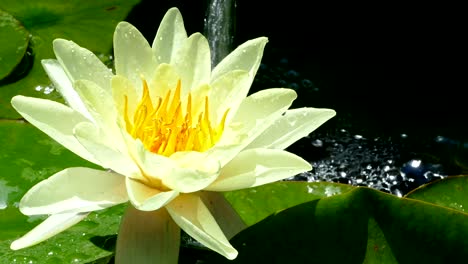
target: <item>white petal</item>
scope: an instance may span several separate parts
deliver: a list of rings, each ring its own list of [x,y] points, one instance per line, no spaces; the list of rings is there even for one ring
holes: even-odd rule
[[[155,263],[174,264],[178,263],[180,240],[180,229],[167,212],[167,210],[163,208],[159,210],[147,212],[138,210],[129,205],[122,219],[120,229],[117,238],[117,245],[116,250],[115,263],[119,264],[126,263],[151,264]]]
[[[202,191],[198,193],[201,198],[203,202],[208,208],[218,223],[223,232],[228,239],[230,239],[247,227],[239,215],[233,208],[229,202],[226,199],[222,193],[216,192]]]
[[[112,96],[112,94],[102,88],[93,82],[84,80],[79,80],[75,82],[75,88],[85,104],[90,114],[92,115],[95,122],[102,129],[111,137],[110,141],[116,142],[120,137],[120,133],[118,133],[117,121],[117,113]],[[114,137],[118,134],[118,137]]]
[[[57,58],[72,83],[77,80],[88,80],[94,82],[105,90],[110,92],[110,80],[113,75],[110,69],[103,64],[93,53],[71,41],[60,39],[53,40],[54,51]]]
[[[152,50],[144,36],[133,26],[126,22],[120,22],[117,26],[114,35],[114,44],[115,64],[116,74],[121,75],[129,79],[135,88],[140,92],[142,88],[142,82],[141,78],[149,79],[153,74],[156,68],[156,62]]]
[[[99,210],[128,201],[124,179],[126,178],[121,175],[109,172],[80,167],[71,168],[65,169],[40,182],[31,188],[24,196],[21,200],[19,207],[21,212],[26,215],[69,213],[87,212]]]
[[[260,91],[246,98],[241,104],[237,112],[225,129],[218,143],[205,153],[220,161],[222,167],[228,162],[266,129],[274,123],[289,107],[297,95],[293,90],[276,88],[278,89],[269,89]]]
[[[123,152],[126,147],[121,135],[118,125],[118,115],[112,94],[106,91],[91,81],[79,80],[75,82],[76,91],[79,93],[85,104],[89,112],[93,116],[94,122],[99,128],[101,132],[104,136],[101,138],[105,140],[104,145],[112,145],[114,149],[117,149]]]
[[[126,113],[129,117],[133,117],[135,111],[139,100],[140,100],[140,96],[138,95],[136,90],[132,84],[127,78],[120,76],[114,76],[111,81],[112,89],[112,96],[114,100],[114,104],[118,113],[118,118],[117,122],[120,122],[123,127],[126,125],[121,122],[124,122],[123,117],[125,113],[125,97],[128,101],[127,106],[127,113]]]
[[[106,140],[105,140],[96,127],[89,123],[80,123],[75,127],[74,134],[78,141],[92,154],[95,159],[99,161],[99,164],[105,168],[108,168],[127,177],[140,178],[140,171],[131,158],[128,153],[123,153],[109,145],[105,145]]]
[[[77,92],[75,91],[71,81],[58,61],[53,59],[41,60],[41,62],[43,67],[54,85],[70,107],[78,112],[90,120],[93,120]]]
[[[37,244],[65,230],[79,222],[85,218],[89,213],[65,213],[61,214],[57,214],[49,216],[48,218],[25,235],[22,237],[14,241],[13,242],[10,247],[13,250],[17,250]]]
[[[129,178],[126,179],[126,184],[130,201],[132,202],[133,206],[139,210],[146,211],[153,211],[158,209],[164,206],[178,196],[180,194],[176,191],[161,191],[155,188],[150,187],[144,184]]]
[[[289,110],[282,116],[271,126],[253,141],[247,148],[265,148],[284,149],[286,148],[301,138],[306,136],[316,129],[336,114],[334,110],[329,109],[307,108],[301,108],[299,109],[295,109]]]
[[[250,40],[242,44],[227,56],[214,68],[211,76],[211,80],[213,81],[225,74],[231,71],[236,70],[244,70],[249,72],[252,82],[257,71],[261,61],[263,55],[263,51],[268,39],[264,37],[254,39]]]
[[[178,196],[179,197],[167,205],[166,208],[173,219],[185,232],[204,245],[231,260],[237,257],[238,252],[232,247],[208,209],[203,202],[200,197],[194,194],[186,194]]]
[[[149,84],[149,91],[151,99],[152,99],[153,105],[157,105],[158,97],[162,98],[166,95],[169,90],[175,89],[177,85],[180,78],[176,73],[173,66],[165,63],[158,65],[158,66],[151,80],[148,84]],[[188,92],[183,92],[185,93],[181,93],[181,98],[185,98]]]
[[[238,110],[232,120],[232,123],[240,123],[244,126],[244,130],[248,134],[249,140],[253,140],[261,133],[278,119],[290,106],[297,96],[296,91],[289,89],[273,88],[260,91],[246,98],[240,105]]]
[[[48,100],[22,96],[15,96],[12,100],[12,106],[29,122],[68,149],[83,158],[95,164],[99,164],[97,160],[79,143],[73,135],[73,128],[79,123],[89,121],[75,110],[56,102]]]
[[[173,65],[177,73],[181,78],[181,83],[182,91],[184,94],[192,89],[202,84],[210,83],[211,65],[210,52],[208,43],[205,37],[199,33],[195,33],[186,40],[175,55],[172,65]]]
[[[216,178],[219,172],[220,167],[217,160],[198,152],[175,152],[170,158],[153,153],[145,149],[141,141],[135,140],[133,144],[136,149],[136,154],[139,165],[147,176],[155,180],[161,180],[163,185],[173,190],[183,193],[195,192],[204,188],[213,182]]]
[[[250,88],[250,78],[248,72],[240,70],[236,70],[230,72],[215,80],[211,85],[210,98],[209,96],[211,111],[210,115],[214,120],[217,125],[223,116],[225,111],[229,108],[229,113],[226,122],[229,123],[231,118],[237,111],[240,104],[246,97]]]
[[[223,167],[218,179],[204,190],[215,191],[229,191],[253,187],[284,179],[295,175],[302,172],[310,170],[312,168],[310,164],[298,156],[282,150],[268,149],[251,149],[240,152],[236,157]]]
[[[206,96],[210,96],[210,92],[212,88],[209,84],[204,84],[193,88],[191,91],[191,111],[192,117],[195,117],[200,115],[205,109]],[[186,103],[182,106],[186,107]],[[211,121],[211,117],[210,115],[210,119]]]
[[[153,52],[156,59],[157,64],[166,63],[170,64],[175,55],[179,50],[181,45],[187,38],[187,34],[184,27],[183,20],[182,16],[177,8],[170,8],[167,12],[161,22],[159,27],[155,38],[152,45]]]
[[[178,166],[170,158],[160,155],[151,152],[146,149],[143,144],[139,139],[133,139],[130,135],[126,134],[126,139],[129,150],[141,169],[146,176],[154,179],[157,181],[164,181],[165,177],[171,177],[172,168]]]
[[[170,156],[171,160],[175,161],[177,166],[172,168],[168,176],[163,179],[163,183],[170,188],[185,193],[195,192],[203,189],[214,181],[218,176],[221,167],[217,159],[199,152],[193,151],[188,152],[177,152]]]

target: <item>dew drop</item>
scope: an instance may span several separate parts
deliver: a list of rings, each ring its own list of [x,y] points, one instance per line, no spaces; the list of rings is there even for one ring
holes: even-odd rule
[[[315,139],[317,140],[312,141],[312,145],[315,147],[322,147],[323,145],[323,141],[319,139]]]

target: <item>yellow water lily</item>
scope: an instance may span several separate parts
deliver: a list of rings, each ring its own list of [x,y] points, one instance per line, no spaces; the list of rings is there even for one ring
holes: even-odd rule
[[[91,212],[130,201],[131,205],[122,220],[122,228],[118,239],[117,256],[124,259],[126,254],[121,252],[143,249],[154,252],[163,263],[177,262],[180,228],[205,246],[233,260],[238,254],[228,240],[239,229],[229,227],[231,214],[228,203],[215,193],[253,187],[283,179],[311,169],[309,162],[283,149],[309,133],[336,114],[332,109],[303,108],[288,110],[296,95],[293,90],[279,88],[263,90],[247,96],[260,62],[267,39],[263,37],[245,42],[225,58],[212,70],[207,40],[199,32],[187,37],[180,12],[175,7],[166,12],[151,46],[137,29],[124,21],[117,25],[114,35],[115,75],[91,52],[70,41],[59,39],[52,42],[56,58],[42,61],[45,70],[68,105],[43,99],[15,95],[11,104],[25,119],[77,155],[104,168],[100,170],[81,167],[68,168],[55,174],[31,188],[20,201],[19,208],[26,215],[51,215],[31,231],[11,244],[11,248],[16,250],[36,244],[81,221]]]

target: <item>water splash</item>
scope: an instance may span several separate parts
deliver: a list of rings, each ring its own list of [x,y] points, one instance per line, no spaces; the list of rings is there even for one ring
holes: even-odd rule
[[[235,9],[236,5],[235,0],[210,0],[209,3],[205,20],[205,34],[208,39],[211,52],[211,57],[212,67],[216,66],[224,57],[230,53],[233,43],[235,27]]]
[[[447,172],[442,164],[429,160],[422,154],[403,155],[403,153],[413,152],[410,146],[406,146],[408,135],[403,134],[398,138],[367,138],[361,135],[354,135],[342,128],[337,134],[324,136],[318,135],[310,140],[310,151],[323,154],[311,161],[314,170],[291,177],[289,180],[296,180],[312,182],[319,181],[335,182],[360,186],[365,186],[396,195],[400,197],[416,187],[429,182],[446,177]]]

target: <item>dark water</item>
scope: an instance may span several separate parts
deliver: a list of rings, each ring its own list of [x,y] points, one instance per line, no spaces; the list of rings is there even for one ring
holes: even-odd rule
[[[336,117],[305,138],[291,146],[289,150],[301,156],[312,163],[314,170],[292,177],[288,180],[313,181],[328,181],[369,187],[400,196],[423,184],[450,176],[468,172],[468,142],[463,134],[457,138],[457,132],[453,133],[446,127],[439,129],[428,127],[410,127],[403,122],[394,122],[388,130],[382,129],[379,125],[387,126],[386,120],[376,120],[367,124],[368,120],[361,120],[361,113],[352,108],[341,110],[346,112],[341,117],[339,109]],[[313,104],[309,104],[309,100],[319,102],[320,107],[327,107],[326,103],[337,104],[306,75],[293,69],[286,57],[279,58],[277,62],[272,61],[262,64],[253,87],[275,87],[274,83],[278,83],[283,87],[290,87],[296,90],[299,95],[295,106],[318,106]],[[383,110],[376,108],[377,112]]]
[[[461,18],[453,6],[410,5],[375,3],[371,6],[352,3],[329,6],[324,3],[294,0],[274,5],[265,0],[250,1],[236,0],[234,46],[254,37],[267,36],[270,40],[265,50],[264,58],[251,91],[275,87],[288,87],[297,90],[298,98],[292,107],[308,106],[332,108],[337,111],[337,116],[306,138],[291,146],[289,150],[309,160],[315,168],[312,172],[299,175],[293,179],[312,181],[323,180],[368,186],[399,195],[404,194],[422,183],[448,176],[468,172],[468,132],[465,90],[466,86],[460,65],[462,61]],[[162,16],[169,7],[176,6],[182,11],[188,33],[203,32],[204,21],[208,1],[143,1],[127,19],[141,29],[148,39],[152,39]]]

